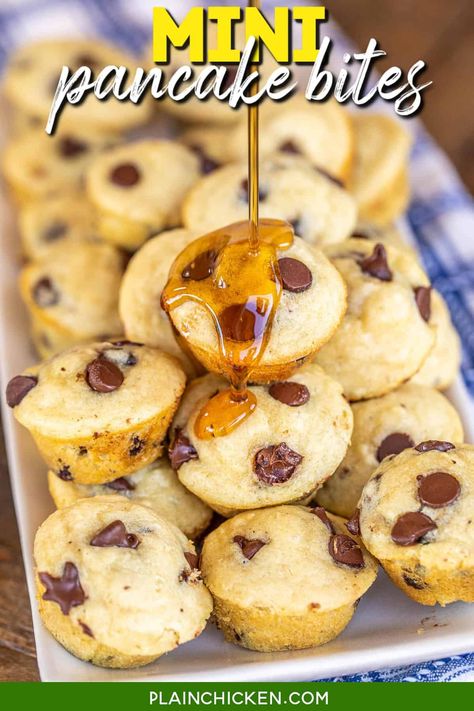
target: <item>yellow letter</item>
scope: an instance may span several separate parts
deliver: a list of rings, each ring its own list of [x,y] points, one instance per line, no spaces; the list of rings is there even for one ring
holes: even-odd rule
[[[326,9],[321,6],[319,7],[296,7],[293,11],[293,18],[297,21],[302,23],[302,42],[301,49],[295,49],[293,53],[293,61],[296,63],[312,63],[316,60],[318,53],[318,48],[317,44],[318,36],[318,21],[326,21]]]
[[[189,57],[191,62],[199,63],[205,61],[204,51],[205,17],[204,9],[200,7],[193,8],[189,11],[181,24],[177,24],[167,9],[163,7],[153,7],[153,59],[155,63],[169,63],[170,43],[175,47],[184,47],[189,41]]]
[[[236,21],[241,21],[242,17],[242,9],[238,7],[215,7],[212,6],[208,8],[208,16],[209,20],[215,23],[215,27],[217,40],[217,46],[212,48],[208,48],[208,62],[216,64],[239,62],[243,48],[233,48],[233,26]]]
[[[257,48],[253,58],[254,61],[260,62],[260,41],[261,39],[278,63],[288,63],[290,60],[289,43],[289,9],[284,7],[277,7],[274,11],[274,21],[275,29],[273,29],[259,10],[253,7],[246,8],[246,38],[252,37],[256,37],[257,41]]]

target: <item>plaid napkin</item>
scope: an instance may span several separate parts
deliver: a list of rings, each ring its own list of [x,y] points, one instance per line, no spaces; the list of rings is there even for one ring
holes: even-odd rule
[[[454,322],[462,336],[464,350],[463,375],[472,396],[474,392],[474,215],[472,200],[449,161],[417,121],[408,121],[415,138],[410,170],[413,197],[408,213],[408,218],[426,267],[434,286],[443,294],[450,308]],[[166,5],[178,19],[193,2],[186,0],[170,0],[157,3],[152,0],[41,0],[2,0],[0,8],[0,71],[6,62],[10,53],[18,44],[43,37],[66,35],[102,36],[135,52],[140,52],[150,39],[152,6],[156,4]],[[426,663],[332,679],[348,681],[474,681],[474,653]],[[343,51],[351,51],[351,44],[334,24],[324,30],[334,41],[334,55],[342,56]],[[268,2],[263,1],[263,6],[288,5],[296,4],[291,2]],[[221,1],[193,4],[226,4]]]

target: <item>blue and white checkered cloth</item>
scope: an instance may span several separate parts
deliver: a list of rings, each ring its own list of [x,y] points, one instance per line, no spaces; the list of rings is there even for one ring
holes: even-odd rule
[[[470,392],[474,396],[474,213],[472,199],[464,187],[449,161],[417,121],[410,121],[415,138],[410,170],[413,197],[408,213],[408,218],[426,267],[434,285],[444,296],[450,308],[454,322],[463,338],[463,374]],[[30,40],[58,35],[102,36],[135,52],[142,50],[151,35],[151,10],[155,0],[0,0],[0,70],[15,47]],[[374,681],[456,681],[474,680],[474,653],[426,663],[338,678],[336,680],[369,682]],[[349,42],[334,26],[328,32],[333,39],[335,53],[342,55],[343,51],[352,49]],[[162,3],[179,16],[192,3],[185,0],[171,0]],[[221,2],[199,4],[226,4]]]

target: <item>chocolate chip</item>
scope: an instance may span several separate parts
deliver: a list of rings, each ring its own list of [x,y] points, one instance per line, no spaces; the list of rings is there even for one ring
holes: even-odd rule
[[[53,242],[64,237],[68,231],[68,227],[67,223],[61,222],[55,222],[50,225],[42,234],[42,240],[45,242]]]
[[[256,475],[261,482],[270,485],[283,483],[289,480],[294,473],[297,467],[303,460],[302,456],[288,447],[285,442],[277,445],[271,445],[260,450],[255,454],[253,467]]]
[[[199,569],[199,557],[196,553],[190,552],[184,552],[184,556],[186,560],[192,569]]]
[[[413,588],[419,590],[423,589],[427,587],[426,583],[425,583],[420,580],[413,578],[407,574],[404,573],[402,577],[404,581],[408,586]]]
[[[315,169],[318,173],[326,178],[339,187],[344,188],[344,183],[339,179],[324,169],[318,166],[315,166]]]
[[[70,466],[68,465],[64,465],[60,470],[56,472],[56,476],[62,480],[65,481],[71,481],[73,480],[73,476],[70,470]]]
[[[222,91],[229,89],[235,81],[238,69],[238,65],[224,65],[219,66],[225,66],[227,70],[221,86]]]
[[[198,255],[195,259],[184,268],[182,272],[182,278],[197,281],[203,280],[211,276],[214,271],[218,254],[215,250],[208,250]]]
[[[143,347],[144,345],[143,343],[135,342],[127,340],[115,340],[111,342],[114,346],[119,347],[130,346]]]
[[[129,455],[132,456],[137,456],[143,449],[145,444],[144,440],[140,439],[137,435],[132,438],[132,443],[130,448],[129,449]]]
[[[41,308],[46,308],[55,305],[59,302],[59,293],[51,279],[48,277],[43,277],[36,282],[32,289],[32,296],[36,304]]]
[[[122,385],[124,378],[122,371],[118,367],[118,366],[102,357],[98,357],[87,365],[86,372],[86,380],[90,388],[95,391],[101,393],[108,393],[116,390]]]
[[[258,552],[262,547],[266,545],[266,542],[258,539],[247,539],[243,536],[237,535],[233,537],[233,542],[237,544],[240,548],[243,554],[246,559],[251,560]]]
[[[106,487],[119,492],[127,491],[131,491],[135,489],[135,485],[133,484],[124,477],[120,477],[105,484]]]
[[[128,533],[123,522],[117,519],[108,525],[94,536],[90,542],[90,545],[96,547],[116,547],[136,549],[140,543],[138,537],[132,533]]]
[[[331,536],[328,548],[331,556],[335,562],[356,568],[363,568],[365,565],[361,548],[355,540],[344,534],[336,534]]]
[[[377,450],[376,457],[378,462],[381,462],[386,456],[398,454],[405,450],[414,446],[414,442],[408,434],[404,433],[395,432],[384,438]]]
[[[361,260],[359,264],[363,272],[368,274],[373,277],[383,281],[392,281],[393,275],[388,265],[386,249],[381,243],[376,244],[372,253]]]
[[[451,443],[446,441],[433,440],[429,440],[418,444],[415,448],[416,451],[423,453],[434,450],[444,452],[455,449],[455,445]]]
[[[431,315],[431,288],[422,286],[414,289],[415,296],[415,300],[420,314],[424,321],[429,322]]]
[[[24,398],[38,383],[38,378],[34,376],[19,375],[11,379],[8,384],[6,390],[6,399],[9,407],[13,408],[20,404]]]
[[[279,150],[282,152],[290,154],[301,154],[301,152],[294,142],[290,140],[287,141],[280,145]]]
[[[314,514],[319,518],[329,531],[331,534],[335,534],[336,530],[332,522],[327,515],[326,511],[323,507],[315,507],[310,511]]]
[[[86,447],[84,446],[80,446],[78,449],[78,456],[83,457],[81,456],[86,456],[88,453],[88,451]]]
[[[311,272],[306,265],[296,259],[287,257],[278,260],[279,267],[283,288],[285,290],[294,293],[299,293],[308,290],[311,286],[313,281]]]
[[[243,201],[248,203],[249,199],[249,181],[246,177],[240,184],[240,191],[239,198]],[[262,202],[268,197],[268,192],[260,184],[259,189],[259,201]]]
[[[345,525],[350,534],[356,535],[360,535],[360,510],[361,509],[357,508],[351,518],[347,521]]]
[[[80,606],[85,602],[86,596],[80,582],[78,570],[72,562],[66,562],[61,577],[56,578],[45,572],[39,572],[39,577],[42,584],[46,587],[46,591],[42,594],[42,599],[57,603],[60,607],[63,614],[68,615],[72,607]]]
[[[168,452],[169,457],[172,468],[176,471],[180,468],[181,465],[191,460],[198,459],[198,455],[197,452],[191,443],[189,439],[183,432],[181,428],[177,428],[174,433],[174,437],[169,447]]]
[[[98,64],[98,60],[91,54],[84,53],[77,56],[74,61],[74,66],[79,67],[85,66],[91,68],[95,68]]]
[[[250,303],[245,304],[234,304],[225,308],[219,316],[219,320],[224,337],[232,341],[239,342],[252,341],[258,339],[263,333],[265,326],[265,321],[257,307]]]
[[[78,622],[84,633],[92,638],[94,638],[94,635],[90,627],[82,621],[80,620],[78,620]]]
[[[392,529],[391,534],[392,540],[397,544],[403,546],[409,546],[418,543],[425,534],[437,528],[436,523],[428,516],[420,512],[409,512],[399,516]]]
[[[308,388],[303,384],[291,381],[285,381],[272,384],[269,389],[269,393],[271,397],[280,402],[291,407],[298,407],[307,403],[310,398],[310,394]]]
[[[132,163],[125,163],[119,165],[112,169],[109,175],[109,180],[116,185],[122,187],[131,187],[135,185],[140,181],[141,177],[140,171],[136,165]]]
[[[202,147],[197,145],[193,145],[189,148],[200,158],[200,170],[203,175],[207,175],[213,172],[222,165],[207,155]]]
[[[88,150],[88,145],[86,142],[70,137],[65,136],[59,142],[58,147],[60,154],[65,158],[74,158],[82,154]]]
[[[461,489],[459,482],[455,477],[448,473],[442,472],[435,472],[427,475],[418,477],[418,494],[420,501],[424,504],[433,508],[441,508],[452,504],[459,496]]]

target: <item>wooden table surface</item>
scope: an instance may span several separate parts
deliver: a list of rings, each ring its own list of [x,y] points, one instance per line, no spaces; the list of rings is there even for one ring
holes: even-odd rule
[[[451,157],[469,188],[474,191],[474,172],[472,122],[474,111],[470,71],[473,64],[474,30],[472,0],[452,0],[449,4],[442,0],[327,0],[326,5],[359,46],[364,47],[371,36],[375,37],[389,54],[389,64],[396,64],[406,69],[422,57],[428,64],[428,76],[436,83],[426,95],[422,117],[430,131]],[[1,441],[0,460],[0,507],[2,523],[0,533],[0,681],[33,681],[38,679],[33,632],[14,513],[12,505],[4,447]]]

